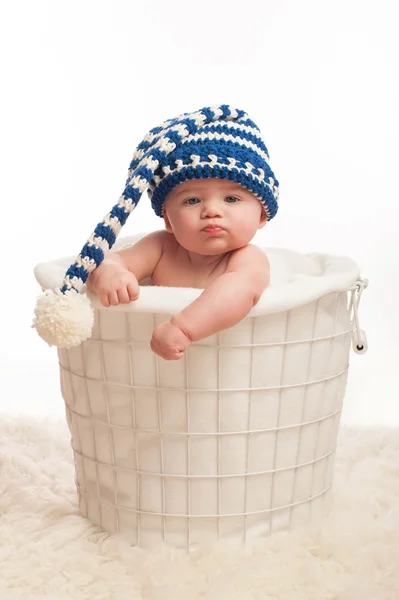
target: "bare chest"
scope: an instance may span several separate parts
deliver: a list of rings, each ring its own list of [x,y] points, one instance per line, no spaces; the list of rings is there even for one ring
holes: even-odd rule
[[[189,264],[188,261],[178,257],[173,253],[165,252],[152,275],[152,283],[156,286],[181,287],[188,287],[205,289],[207,287],[221,275],[226,272],[228,257],[224,257],[220,263],[215,267],[211,266],[207,268],[198,269]]]

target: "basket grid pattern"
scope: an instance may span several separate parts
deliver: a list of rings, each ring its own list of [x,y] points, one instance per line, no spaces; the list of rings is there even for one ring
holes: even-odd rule
[[[246,318],[239,326],[245,328],[247,337],[242,344],[230,344],[236,337],[230,329],[191,346],[183,359],[172,365],[153,354],[151,373],[140,357],[148,352],[150,332],[166,315],[140,315],[121,311],[112,326],[105,311],[96,311],[96,329],[91,339],[76,349],[59,351],[62,392],[65,400],[76,466],[76,477],[82,514],[109,532],[128,532],[133,543],[149,547],[163,541],[190,549],[206,538],[218,539],[234,535],[244,542],[254,533],[269,534],[292,527],[313,515],[322,514],[331,485],[334,455],[343,398],[345,393],[352,322],[353,290],[330,294],[316,301],[302,314],[302,307],[269,317],[271,328],[265,333],[265,320],[261,317]],[[227,377],[229,356],[238,350],[242,368],[234,380]],[[305,315],[309,322],[306,336],[295,336],[295,322]],[[147,334],[143,334],[138,326],[139,320],[148,322]],[[110,355],[117,369],[110,373]],[[298,370],[286,368],[297,360]],[[325,314],[330,316],[325,330]]]

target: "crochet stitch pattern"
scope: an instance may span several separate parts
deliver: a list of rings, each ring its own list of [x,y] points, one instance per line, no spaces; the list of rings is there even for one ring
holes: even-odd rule
[[[87,296],[80,293],[88,277],[102,262],[106,253],[111,249],[127,219],[138,203],[142,195],[146,190],[156,214],[162,218],[164,201],[171,190],[186,180],[210,178],[228,179],[237,183],[251,191],[263,205],[269,221],[276,215],[278,208],[279,184],[269,164],[269,154],[259,129],[244,111],[225,104],[220,106],[208,107],[167,120],[151,130],[137,147],[130,164],[124,190],[118,202],[97,226],[86,242],[76,259],[66,272],[60,288],[54,291],[46,290],[44,297],[40,298],[35,311],[36,317],[33,324],[41,337],[51,345],[55,344],[59,347],[72,347],[90,336],[93,319],[91,304]]]
[[[263,203],[269,220],[277,213],[278,183],[269,166],[269,155],[258,128],[245,112],[226,105],[212,108],[204,108],[194,113],[185,113],[152,129],[138,146],[132,158],[124,191],[118,202],[97,226],[82,249],[76,261],[66,273],[61,292],[73,289],[79,292],[91,272],[101,264],[105,252],[112,248],[120,231],[130,214],[137,205],[143,192],[147,190],[155,213],[161,217],[164,200],[170,191],[185,180],[214,177],[232,180],[250,190]],[[226,121],[225,124],[211,124],[215,121]]]

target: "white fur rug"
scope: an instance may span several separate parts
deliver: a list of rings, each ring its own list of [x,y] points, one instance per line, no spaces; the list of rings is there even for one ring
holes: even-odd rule
[[[5,600],[73,599],[78,600],[191,600],[195,599],[228,600],[399,600],[399,431],[384,429],[342,429],[336,463],[333,509],[320,534],[309,532],[274,536],[255,546],[239,552],[220,547],[211,552],[187,554],[166,548],[151,552],[128,546],[119,538],[107,536],[88,524],[77,512],[72,453],[65,424],[3,417],[0,427],[0,599]]]

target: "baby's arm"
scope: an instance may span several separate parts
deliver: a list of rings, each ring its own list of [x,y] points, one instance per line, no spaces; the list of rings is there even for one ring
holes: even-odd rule
[[[121,303],[127,303],[139,297],[139,282],[146,277],[151,276],[163,253],[165,234],[165,230],[159,230],[145,236],[128,248],[107,253],[102,263],[89,277],[87,281],[87,287],[99,296],[102,305],[107,307]]]
[[[205,289],[201,296],[182,311],[172,317],[170,321],[165,322],[156,327],[152,336],[151,345],[152,350],[167,360],[176,360],[182,358],[187,347],[193,342],[207,337],[218,331],[231,327],[243,319],[257,302],[270,280],[270,269],[269,262],[264,252],[255,246],[247,246],[232,253],[228,264],[227,271]]]
[[[176,326],[193,342],[207,337],[216,332],[233,326],[245,317],[251,309],[258,301],[270,281],[270,265],[267,257],[261,249],[252,245],[248,245],[233,252],[229,260],[226,272],[205,289],[201,296],[179,313],[172,317],[171,323]]]

